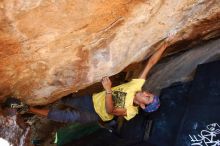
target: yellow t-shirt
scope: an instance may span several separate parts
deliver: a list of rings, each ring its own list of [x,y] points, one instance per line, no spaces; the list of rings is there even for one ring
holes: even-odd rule
[[[138,112],[138,107],[134,106],[133,105],[133,101],[135,94],[137,91],[141,91],[141,89],[145,81],[144,79],[134,79],[129,82],[112,88],[112,96],[115,108],[116,107],[126,108],[127,110],[127,115],[123,117],[127,120],[129,120],[135,116]],[[105,103],[105,91],[102,92],[93,94],[93,98],[94,108],[96,112],[101,118],[103,121],[107,121],[112,120],[114,116],[109,114],[106,112]]]

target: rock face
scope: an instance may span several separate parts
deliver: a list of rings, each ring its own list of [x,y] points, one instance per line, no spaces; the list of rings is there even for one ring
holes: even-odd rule
[[[30,142],[28,138],[28,136],[30,133],[30,127],[23,125],[24,126],[18,125],[22,123],[17,121],[17,116],[5,117],[4,118],[1,114],[0,117],[0,129],[1,127],[0,133],[0,137],[6,140],[10,143],[10,146],[12,145],[17,146],[31,146]]]
[[[155,66],[156,67],[152,69],[152,72],[144,86],[144,89],[146,89],[158,95],[162,88],[164,88],[176,82],[184,82],[192,80],[196,69],[197,65],[209,62],[216,60],[220,60],[220,39],[216,39],[218,40],[213,40],[205,43],[201,45],[194,47],[189,50],[178,55],[174,55],[169,59],[167,61],[163,60]]]
[[[27,103],[33,105],[41,105],[50,103],[57,100],[63,96],[83,88],[99,81],[103,76],[116,74],[132,63],[140,61],[152,54],[158,47],[159,43],[163,41],[169,34],[175,35],[176,44],[183,42],[196,42],[192,40],[201,40],[219,36],[220,32],[220,0],[184,0],[180,1],[174,0],[116,0],[112,1],[104,0],[83,0],[79,1],[71,0],[32,0],[28,1],[18,0],[0,0],[0,7],[0,92],[0,97],[14,96],[21,99]]]

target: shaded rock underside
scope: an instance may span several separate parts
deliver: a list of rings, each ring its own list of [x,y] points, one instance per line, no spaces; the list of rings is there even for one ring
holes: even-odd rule
[[[0,5],[0,74],[1,78],[0,83],[0,94],[1,98],[13,96],[22,100],[31,105],[44,105],[55,101],[67,94],[77,91],[99,81],[105,75],[111,76],[121,71],[130,64],[140,61],[149,57],[160,45],[169,34],[174,35],[174,43],[170,47],[168,52],[173,52],[178,51],[204,40],[219,36],[220,26],[219,16],[220,12],[220,0],[204,0],[200,1],[188,0],[179,1],[173,0],[168,1],[158,0],[133,0],[129,1],[125,0],[105,1],[101,0],[85,1],[55,1],[49,0],[43,1],[1,0]]]

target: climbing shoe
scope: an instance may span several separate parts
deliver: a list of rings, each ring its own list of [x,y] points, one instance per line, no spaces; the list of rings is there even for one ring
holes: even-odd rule
[[[27,112],[28,112],[29,108],[30,107],[26,104],[15,98],[9,98],[5,101],[5,105],[6,107],[16,109],[19,114],[23,114]]]

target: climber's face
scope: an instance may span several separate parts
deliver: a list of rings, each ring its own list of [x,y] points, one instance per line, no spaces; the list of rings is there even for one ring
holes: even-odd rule
[[[134,103],[138,105],[143,109],[145,109],[145,106],[153,102],[154,95],[148,92],[144,91],[138,91],[140,92],[136,92],[134,99]]]

